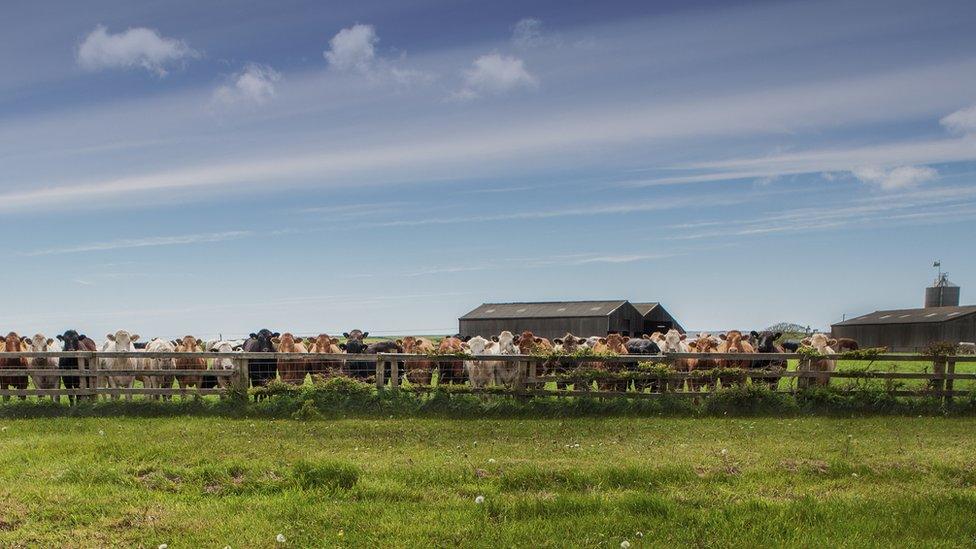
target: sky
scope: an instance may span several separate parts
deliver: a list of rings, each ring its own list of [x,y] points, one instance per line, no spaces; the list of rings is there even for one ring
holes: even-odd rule
[[[74,328],[98,339],[119,328],[147,337],[237,337],[264,327],[303,334],[364,329],[376,334],[454,333],[458,317],[482,302],[611,299],[661,302],[688,329],[762,328],[783,320],[818,327],[878,309],[920,307],[937,258],[970,304],[976,289],[976,6],[973,2],[629,2],[297,1],[35,2],[5,1],[0,26],[0,229],[6,238],[0,330],[51,334]]]

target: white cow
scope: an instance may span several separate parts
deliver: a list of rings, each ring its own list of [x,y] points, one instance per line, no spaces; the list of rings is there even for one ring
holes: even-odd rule
[[[227,355],[235,352],[235,344],[231,341],[216,341],[210,343],[206,346],[207,351],[217,353],[220,355]],[[210,369],[215,370],[231,371],[235,369],[234,359],[224,356],[219,356],[213,360]],[[219,388],[228,388],[230,379],[226,376],[216,377]]]
[[[102,347],[102,352],[135,352],[134,343],[140,336],[136,334],[130,334],[124,330],[120,330],[112,334],[107,334],[107,340]],[[125,370],[138,368],[137,358],[100,358],[99,363],[100,368],[104,370]],[[108,388],[132,388],[135,379],[135,375],[107,375]],[[133,395],[127,392],[126,399],[131,400]],[[112,399],[118,399],[119,395],[112,395]]]
[[[495,368],[498,363],[493,361],[464,361],[464,367],[473,388],[484,388],[493,381]],[[479,355],[496,354],[497,348],[497,343],[488,340],[480,336],[476,336],[468,340],[464,345],[464,349],[472,355]]]
[[[24,337],[23,340],[26,345],[28,351],[37,352],[58,352],[62,350],[62,346],[60,341],[46,337],[42,334],[37,334],[30,338]],[[60,388],[60,374],[32,374],[31,378],[36,388],[41,389],[56,389]],[[28,360],[28,368],[35,369],[58,369],[59,359],[46,357],[35,357]],[[60,400],[60,396],[52,395],[52,399],[56,401]]]
[[[494,379],[496,385],[502,385],[510,387],[514,387],[518,379],[519,373],[519,364],[513,361],[511,362],[497,362],[494,368]],[[515,342],[515,336],[509,331],[503,331],[496,337],[491,338],[497,343],[497,352],[491,354],[506,355],[517,355],[521,353]]]
[[[835,353],[832,346],[836,344],[836,340],[820,333],[815,333],[811,337],[801,340],[801,346],[812,348],[822,355],[830,355]],[[801,360],[799,365],[796,371],[827,372],[833,372],[836,368],[836,361],[824,358],[807,360]],[[802,389],[807,387],[812,383],[819,386],[827,386],[830,380],[826,377],[813,380],[810,378],[797,378],[797,388]]]
[[[138,358],[138,368],[142,370],[171,370],[175,368],[175,362],[173,358]],[[139,376],[145,388],[171,388],[174,380],[174,376]],[[155,338],[146,345],[146,352],[175,352],[175,346],[171,341]],[[153,400],[158,400],[160,395],[153,395]],[[168,400],[170,396],[165,394],[163,398]]]

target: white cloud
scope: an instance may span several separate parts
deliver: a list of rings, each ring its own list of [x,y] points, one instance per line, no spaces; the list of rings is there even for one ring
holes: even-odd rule
[[[227,231],[215,233],[204,233],[184,235],[151,237],[135,239],[123,239],[85,244],[69,247],[37,250],[23,253],[27,256],[34,256],[51,255],[136,248],[219,242],[242,238],[251,235],[252,231]]]
[[[116,34],[109,33],[104,25],[98,25],[81,43],[77,52],[77,61],[82,68],[93,71],[111,68],[132,68],[141,67],[162,77],[167,74],[166,67],[199,55],[182,40],[163,37],[156,30],[143,27],[131,28]]]
[[[254,63],[250,63],[245,66],[244,70],[234,75],[230,84],[218,87],[214,94],[214,101],[225,104],[246,103],[265,103],[275,95],[275,83],[281,79],[281,75],[269,66]]]
[[[961,134],[976,134],[976,104],[970,107],[956,111],[942,118],[940,122],[944,127],[953,132]]]
[[[523,18],[515,24],[513,28],[512,41],[516,47],[529,49],[541,45],[544,41],[542,30],[542,22],[534,18]]]
[[[878,185],[883,190],[899,189],[914,186],[921,183],[933,180],[939,175],[935,169],[925,166],[902,166],[889,169],[868,166],[854,169],[851,173],[858,179],[866,183]]]
[[[366,73],[370,71],[376,58],[375,46],[379,39],[373,26],[364,24],[357,24],[349,28],[341,29],[330,41],[330,49],[322,53],[331,66],[341,71],[355,70]]]
[[[464,84],[461,90],[455,92],[454,98],[461,100],[469,100],[488,95],[494,95],[508,92],[520,88],[534,88],[538,86],[538,79],[526,69],[523,61],[519,58],[492,53],[478,57],[464,74]]]

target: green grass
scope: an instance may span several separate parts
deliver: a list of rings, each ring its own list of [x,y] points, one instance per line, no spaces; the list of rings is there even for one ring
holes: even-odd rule
[[[903,417],[859,418],[610,418],[534,420],[358,419],[312,421],[174,417],[170,418],[60,418],[20,420],[0,419],[0,546],[76,546],[273,547],[276,534],[284,534],[287,546],[589,546],[618,547],[624,539],[633,546],[972,546],[976,534],[976,418]]]

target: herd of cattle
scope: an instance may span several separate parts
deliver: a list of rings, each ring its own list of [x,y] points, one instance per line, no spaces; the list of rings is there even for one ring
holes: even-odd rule
[[[382,353],[429,355],[549,355],[537,375],[565,374],[557,387],[589,390],[592,383],[571,377],[573,371],[585,367],[614,372],[632,365],[585,360],[586,355],[658,355],[662,353],[783,353],[807,346],[825,355],[858,348],[853,340],[835,340],[819,333],[798,342],[778,342],[782,333],[731,331],[717,335],[702,333],[693,338],[674,330],[633,338],[614,333],[604,336],[578,337],[570,333],[551,341],[527,331],[517,335],[505,330],[494,337],[445,337],[437,343],[421,336],[367,343],[368,332],[357,330],[342,334],[344,341],[324,333],[310,339],[263,329],[244,340],[204,341],[189,335],[177,340],[155,338],[143,345],[138,335],[121,330],[109,335],[100,347],[90,338],[71,329],[53,339],[40,334],[24,338],[12,331],[4,339],[3,352],[48,352],[67,351],[213,353],[212,359],[192,355],[185,358],[97,358],[108,388],[131,388],[138,379],[147,388],[195,387],[203,389],[227,386],[227,376],[206,375],[207,370],[233,370],[233,354],[240,351],[297,354],[376,355]],[[446,361],[412,360],[400,363],[407,381],[420,385],[430,385],[436,370],[439,384],[466,384],[478,389],[493,385],[509,387],[525,386],[527,369],[518,361],[466,360],[461,359]],[[325,377],[345,376],[365,381],[376,374],[376,360],[324,360],[297,356],[248,360],[249,382],[257,387],[277,378],[286,383],[302,384],[308,374]],[[79,368],[79,358],[36,357],[32,358],[0,358],[0,389],[28,389],[29,377],[37,389],[79,389],[79,377],[67,372]],[[734,368],[764,373],[752,381],[775,387],[786,364],[785,359],[741,360],[694,358],[677,358],[669,364],[677,372]],[[634,380],[634,390],[669,391],[684,390],[684,383]],[[716,381],[724,386],[741,382],[741,376],[704,381],[689,375],[687,390],[696,392],[705,386],[714,387]],[[111,371],[168,370],[199,370],[197,375],[112,375]],[[832,371],[837,363],[827,357],[803,362],[801,366],[812,371]],[[600,390],[629,390],[631,381],[617,378],[596,382]],[[48,373],[3,375],[3,370],[66,370],[61,376]],[[799,378],[798,387],[829,381],[824,378]]]

